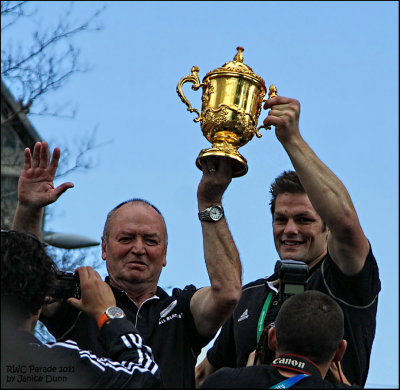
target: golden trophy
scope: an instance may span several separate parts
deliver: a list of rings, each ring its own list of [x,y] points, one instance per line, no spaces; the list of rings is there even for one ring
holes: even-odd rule
[[[252,139],[254,135],[262,137],[258,130],[266,126],[256,127],[266,92],[265,82],[261,77],[254,73],[251,68],[243,63],[243,47],[237,47],[237,53],[232,61],[226,63],[221,67],[207,73],[201,84],[198,76],[199,68],[194,65],[191,70],[191,74],[182,78],[177,85],[177,92],[183,103],[187,105],[187,111],[198,113],[193,122],[201,122],[201,127],[203,134],[212,144],[211,148],[201,150],[196,162],[197,167],[201,170],[201,158],[209,155],[227,157],[233,159],[233,177],[238,177],[246,174],[248,170],[247,160],[238,152],[238,148],[244,145]],[[192,90],[203,88],[202,101],[202,113],[193,107],[183,93],[182,87],[185,82],[193,83]],[[277,89],[272,84],[269,91],[269,98],[276,96]]]

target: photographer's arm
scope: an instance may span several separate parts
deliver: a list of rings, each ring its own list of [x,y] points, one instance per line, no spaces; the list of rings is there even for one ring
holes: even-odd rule
[[[98,273],[91,267],[79,267],[76,271],[79,275],[79,279],[81,291],[81,299],[69,298],[67,300],[71,305],[91,316],[97,321],[100,316],[105,312],[108,307],[116,305],[114,294],[108,284],[103,281]],[[46,304],[42,306],[42,315],[46,317],[51,317],[56,313],[59,308],[61,303],[58,301],[50,304]]]
[[[96,364],[89,365],[85,359],[85,373],[90,368],[96,376],[96,387],[105,388],[159,388],[160,384],[159,370],[150,347],[146,346],[138,331],[130,320],[125,318],[108,321],[99,329],[98,336],[109,358],[99,358],[91,352],[90,361]],[[81,293],[81,299],[69,298],[69,303],[90,316],[97,322],[106,309],[117,304],[115,298],[109,285],[103,281],[99,274],[92,267],[80,267],[76,270],[79,274]]]
[[[40,238],[43,207],[55,202],[66,190],[73,187],[73,183],[67,182],[55,188],[53,183],[61,153],[59,148],[54,149],[51,161],[49,162],[49,147],[47,142],[37,142],[34,147],[32,156],[30,149],[26,148],[24,152],[24,166],[18,182],[18,202],[16,211],[11,229],[30,233]]]

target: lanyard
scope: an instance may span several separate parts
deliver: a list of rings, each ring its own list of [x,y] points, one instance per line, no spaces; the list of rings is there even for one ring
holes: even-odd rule
[[[310,376],[306,374],[300,374],[293,377],[291,377],[277,384],[270,387],[268,388],[271,389],[285,389],[289,388],[304,378]]]
[[[264,329],[264,322],[270,303],[272,299],[273,293],[274,292],[270,291],[266,299],[262,310],[260,316],[258,323],[257,330],[257,343],[259,342],[261,335]]]

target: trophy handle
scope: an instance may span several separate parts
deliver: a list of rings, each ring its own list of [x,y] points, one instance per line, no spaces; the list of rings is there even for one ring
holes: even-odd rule
[[[269,87],[268,99],[265,99],[261,102],[263,103],[267,101],[267,100],[276,96],[277,96],[277,89],[274,84]],[[262,136],[259,132],[260,129],[264,128],[267,130],[271,130],[271,126],[267,126],[261,125],[256,130],[255,135],[259,138],[263,137]]]
[[[177,92],[183,103],[187,105],[187,109],[188,111],[197,113],[198,117],[194,118],[194,122],[198,122],[202,120],[201,115],[201,114],[197,109],[193,108],[188,100],[185,96],[182,90],[182,87],[184,83],[189,82],[193,83],[192,89],[194,90],[198,90],[202,85],[200,82],[198,75],[199,69],[197,66],[193,66],[191,70],[192,74],[189,75],[182,78],[179,82],[177,86]]]

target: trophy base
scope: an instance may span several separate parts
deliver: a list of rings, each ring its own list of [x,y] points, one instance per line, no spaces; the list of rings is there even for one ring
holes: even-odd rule
[[[213,156],[224,157],[232,159],[232,177],[238,177],[242,176],[246,174],[248,170],[247,160],[238,152],[234,153],[228,153],[215,148],[211,148],[207,149],[202,149],[196,161],[196,166],[202,171],[201,164],[201,158],[208,156]]]

